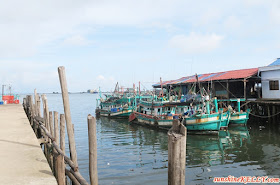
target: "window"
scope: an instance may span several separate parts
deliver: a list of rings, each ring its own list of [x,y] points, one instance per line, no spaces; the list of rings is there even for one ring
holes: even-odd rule
[[[269,86],[270,90],[279,90],[279,81],[278,80],[276,81],[269,81]]]

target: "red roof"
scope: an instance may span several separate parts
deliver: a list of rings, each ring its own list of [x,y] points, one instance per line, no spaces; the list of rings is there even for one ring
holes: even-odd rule
[[[203,74],[198,75],[198,80],[201,82],[211,81],[220,80],[239,79],[249,78],[250,77],[257,74],[258,70],[258,68],[253,68],[249,69],[235,70],[229,71],[213,73]],[[189,83],[196,82],[196,77],[194,74],[193,76],[189,76],[180,78],[176,80],[165,81],[161,83],[163,84],[161,85],[179,84]],[[160,83],[152,85],[155,87],[159,87],[161,84]]]

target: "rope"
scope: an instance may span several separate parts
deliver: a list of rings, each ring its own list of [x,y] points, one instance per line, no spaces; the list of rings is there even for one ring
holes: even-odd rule
[[[268,116],[264,116],[256,115],[250,112],[249,114],[250,114],[256,117],[263,118],[268,118],[273,117],[279,114],[280,114],[280,112],[277,113],[273,115]]]

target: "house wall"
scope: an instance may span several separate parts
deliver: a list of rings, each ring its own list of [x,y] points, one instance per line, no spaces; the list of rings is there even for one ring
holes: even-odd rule
[[[269,80],[274,80],[278,79],[279,82],[280,76],[280,70],[274,70],[272,71],[263,71],[261,72],[262,86],[262,98],[273,99],[279,99],[280,97],[280,90],[270,90],[269,87]]]

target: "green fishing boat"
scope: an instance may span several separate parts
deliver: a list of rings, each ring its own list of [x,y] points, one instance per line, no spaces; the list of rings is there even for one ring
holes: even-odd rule
[[[246,111],[241,110],[240,102],[243,101],[245,101],[245,99],[228,99],[224,100],[219,100],[217,101],[224,102],[228,102],[232,103],[237,102],[236,105],[236,109],[232,109],[231,111],[231,115],[229,123],[231,124],[229,125],[246,125],[249,118],[250,110],[251,109],[247,109]]]
[[[135,108],[135,102],[130,100],[132,99],[130,97],[126,97],[116,98],[111,97],[103,101],[101,101],[97,107],[95,112],[97,116],[114,117],[127,117],[132,113]],[[98,105],[98,100],[97,103]]]
[[[184,119],[184,123],[185,125],[189,131],[219,131],[219,130],[227,128],[228,126],[231,115],[229,111],[225,112],[221,109],[218,112],[218,107],[217,100],[218,99],[214,98],[215,110],[215,112],[211,112],[210,107],[210,102],[207,97],[206,99],[206,111],[205,113],[200,111],[193,115],[188,115],[183,117]]]
[[[119,91],[118,83],[117,83],[113,94],[105,94],[105,99],[102,98],[102,94],[99,88],[99,99],[96,100],[96,108],[95,113],[96,111],[96,116],[103,116],[113,118],[125,118],[129,116],[136,108],[136,100],[137,98],[135,93],[130,91],[125,92],[123,91]]]
[[[96,101],[96,107],[97,107],[95,111],[96,112],[96,116],[101,116],[113,118],[127,118],[132,112],[136,110],[138,102],[143,99],[144,100],[151,98],[151,95],[143,94],[141,93],[140,88],[136,93],[135,89],[135,85],[133,88],[127,88],[126,92],[125,90],[124,92],[123,87],[121,91],[120,91],[117,83],[113,94],[106,94],[104,99],[103,100],[101,92],[99,89],[99,97]]]
[[[183,120],[183,122],[189,131],[218,131],[222,128],[226,128],[228,125],[230,117],[230,111],[225,112],[216,110],[216,112],[210,112],[210,107],[209,100],[206,101],[206,108],[200,101],[195,104],[187,102],[179,102],[175,100],[174,102],[164,101],[168,98],[162,98],[161,101],[140,101],[137,111],[135,111],[130,115],[129,120],[131,122],[135,122],[141,124],[158,127],[171,127],[174,119],[178,119]],[[217,101],[215,98],[216,106],[217,108]]]
[[[135,122],[143,125],[147,125],[157,127],[172,127],[173,118],[174,119],[178,119],[178,115],[176,118],[175,111],[175,107],[166,106],[166,104],[170,102],[168,101],[164,101],[162,98],[162,101],[154,101],[156,100],[146,101],[140,100],[137,110],[132,113],[129,118],[130,123],[131,122]]]

